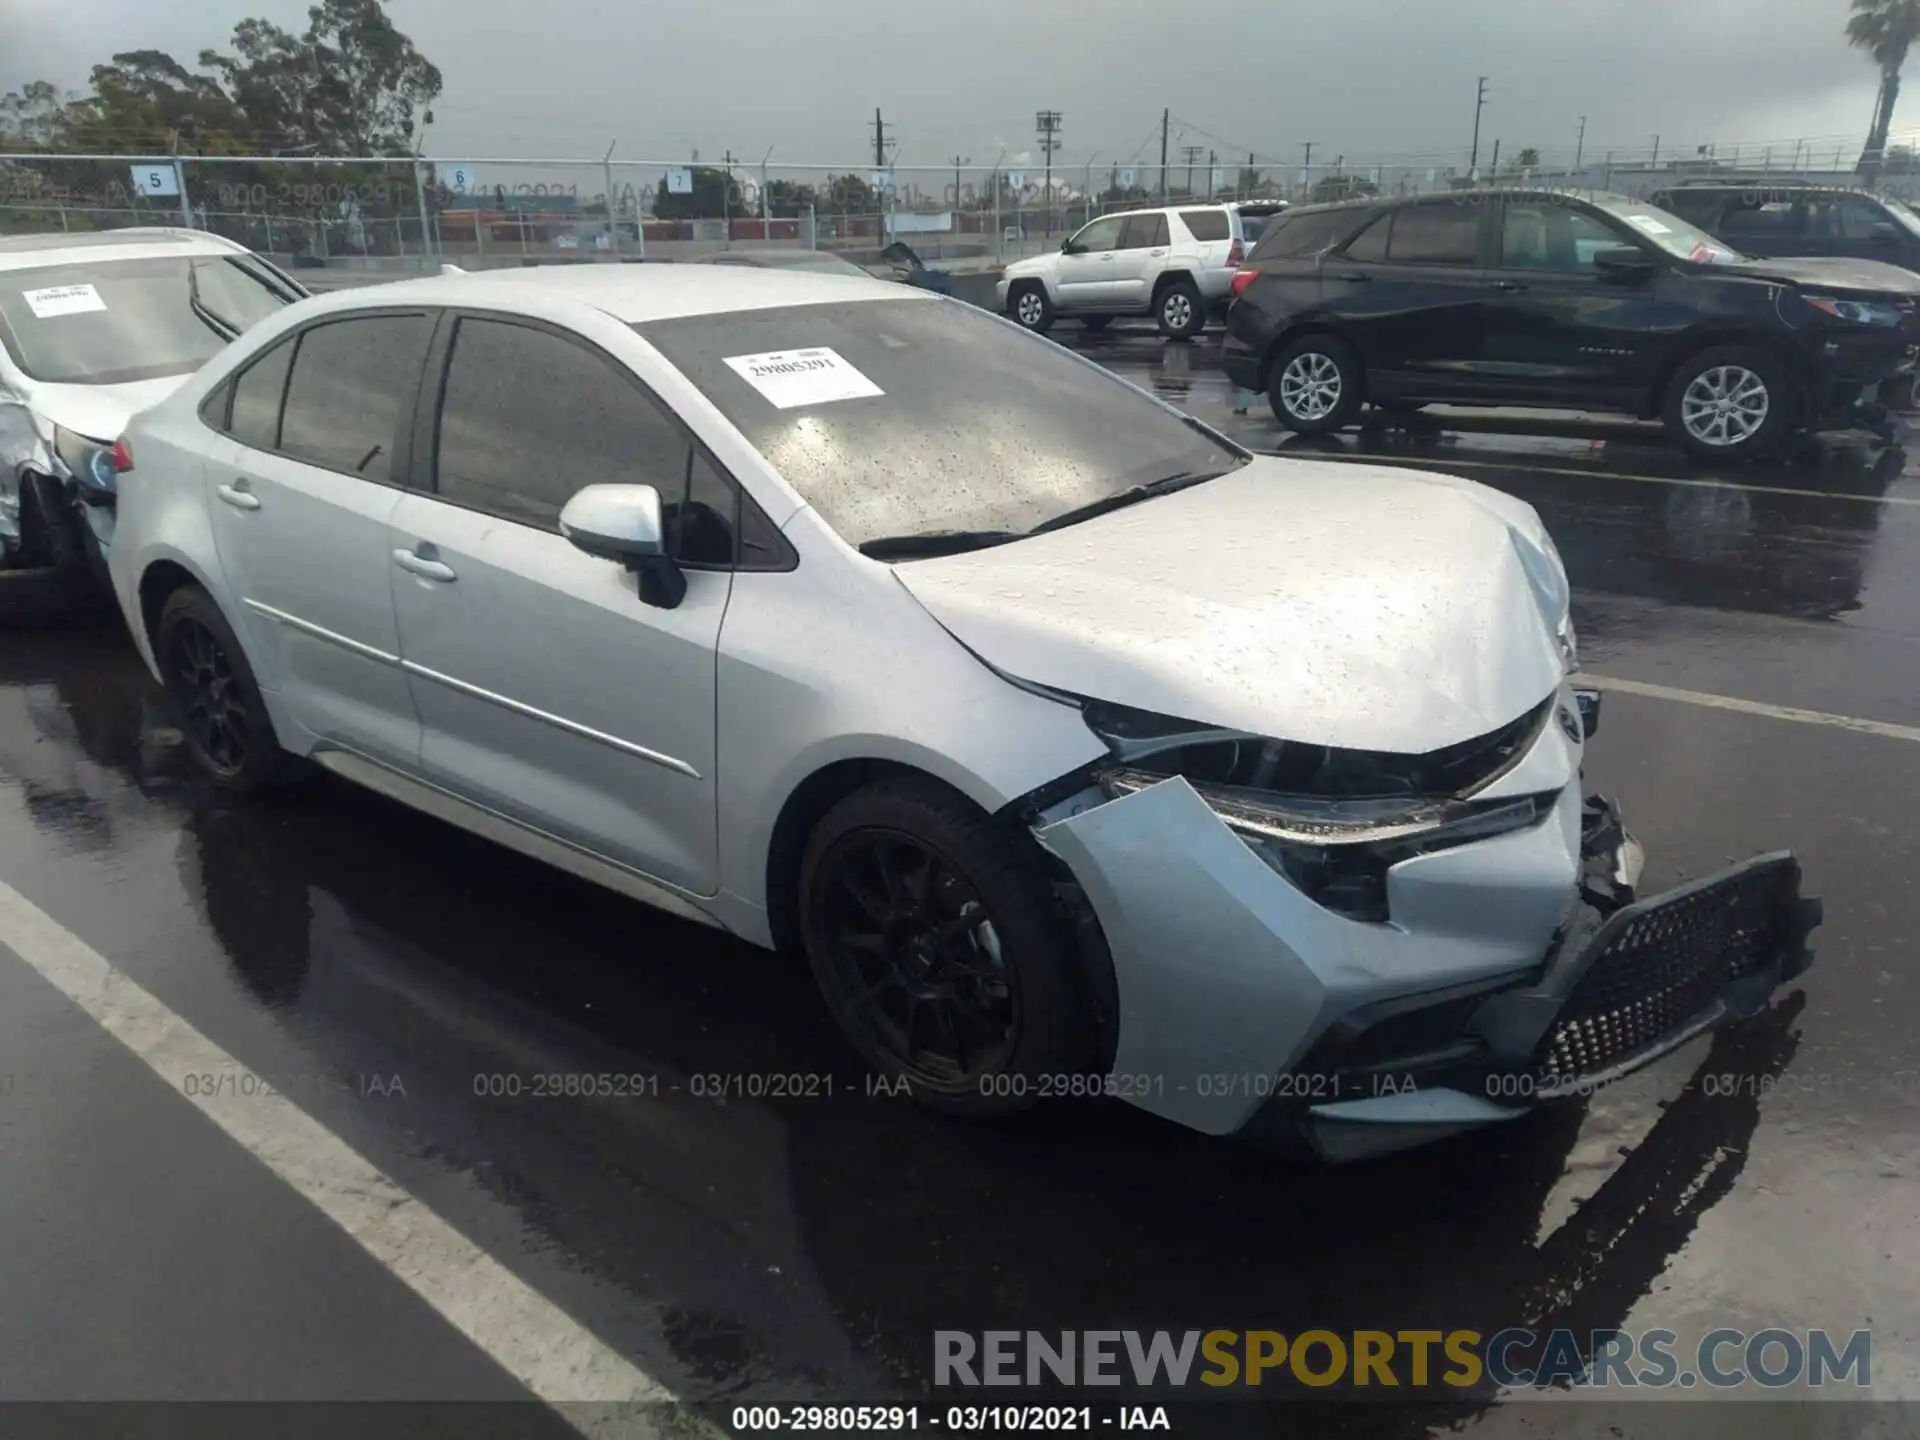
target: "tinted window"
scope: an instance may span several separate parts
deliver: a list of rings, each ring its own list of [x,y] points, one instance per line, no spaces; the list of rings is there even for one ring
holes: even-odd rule
[[[796,306],[692,316],[643,323],[635,327],[722,412],[843,538],[852,543],[937,530],[1020,530],[1133,485],[1183,472],[1218,473],[1243,463],[1241,452],[1188,423],[1181,415],[1065,350],[969,307],[903,299]],[[814,350],[805,384],[792,383],[793,361],[772,369],[773,352]],[[750,378],[757,362],[770,368],[764,379]]]
[[[1511,268],[1564,271],[1592,271],[1594,257],[1600,250],[1632,243],[1594,217],[1564,204],[1509,204],[1505,207],[1502,223],[1502,265]]]
[[[1383,261],[1386,257],[1388,236],[1393,218],[1391,214],[1379,217],[1345,247],[1343,254],[1349,259],[1359,261]]]
[[[427,317],[416,315],[379,315],[317,324],[300,335],[287,388],[277,449],[292,458],[384,483],[390,478],[393,442],[400,410],[412,399],[429,330]]]
[[[1195,240],[1206,242],[1227,240],[1230,236],[1229,218],[1224,210],[1199,209],[1179,211],[1181,220]]]
[[[1815,207],[1812,232],[1815,238],[1827,240],[1864,240],[1869,238],[1875,225],[1891,223],[1880,207],[1862,199],[1850,197],[1835,200]]]
[[[0,340],[26,376],[50,383],[117,384],[191,373],[227,343],[227,335],[194,311],[191,277],[195,264],[205,267],[204,283],[211,290],[228,281],[221,268],[233,269],[229,262],[181,256],[115,260],[11,270],[0,274]],[[250,316],[287,302],[256,291],[247,305]],[[235,288],[251,283],[245,275],[231,279]],[[229,295],[226,302],[241,309],[241,302]]]
[[[233,382],[233,403],[227,428],[235,440],[253,449],[271,451],[278,448],[281,406],[295,343],[290,339],[278,344],[250,364]]]
[[[502,321],[462,318],[454,338],[438,426],[436,488],[445,500],[551,530],[568,498],[590,483],[653,484],[669,505],[686,493],[688,442],[682,431],[605,357],[551,332]]]
[[[1112,216],[1099,219],[1086,226],[1072,238],[1076,249],[1092,252],[1116,249],[1125,217]]]
[[[1400,263],[1473,264],[1477,257],[1481,206],[1467,203],[1442,202],[1409,206],[1394,212],[1387,258]]]
[[[1809,208],[1804,202],[1776,201],[1753,205],[1743,205],[1728,211],[1717,231],[1730,239],[1741,238],[1762,241],[1805,237],[1808,232]]]
[[[1722,194],[1691,192],[1658,195],[1654,199],[1655,204],[1697,225],[1711,229],[1726,197]]]
[[[1275,217],[1255,252],[1254,259],[1261,261],[1315,255],[1334,244],[1360,222],[1365,212],[1352,209],[1289,213]]]
[[[1131,216],[1127,218],[1118,249],[1138,249],[1162,247],[1168,244],[1168,226],[1165,214]]]

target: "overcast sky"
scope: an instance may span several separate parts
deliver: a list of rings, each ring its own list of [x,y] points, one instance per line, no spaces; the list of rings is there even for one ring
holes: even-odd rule
[[[431,157],[599,155],[617,141],[617,159],[718,159],[726,148],[749,158],[858,165],[871,155],[871,113],[879,104],[899,141],[898,165],[943,165],[957,152],[979,163],[1032,163],[1034,111],[1052,107],[1065,116],[1059,164],[1157,163],[1161,107],[1172,109],[1175,162],[1183,143],[1298,163],[1303,141],[1315,141],[1314,161],[1416,155],[1420,164],[1465,163],[1477,76],[1491,76],[1481,148],[1570,150],[1584,114],[1587,156],[1648,147],[1658,131],[1663,154],[1772,142],[1790,153],[1795,137],[1818,137],[1825,151],[1863,137],[1873,106],[1875,72],[1844,40],[1845,0],[1590,0],[1546,5],[1494,0],[1344,0],[1332,5],[1249,0],[973,0],[968,6],[900,0],[608,0],[589,6],[557,0],[389,0],[394,20],[442,70],[447,83],[426,148]],[[173,6],[146,0],[0,0],[0,92],[37,77],[83,89],[89,66],[116,50],[159,47],[188,62],[203,46],[224,46],[237,19],[256,14],[301,29],[306,6],[297,0],[205,0]],[[1894,128],[1920,131],[1920,88]]]

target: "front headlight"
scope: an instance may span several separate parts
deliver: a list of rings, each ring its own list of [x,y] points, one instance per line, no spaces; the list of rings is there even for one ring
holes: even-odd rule
[[[102,503],[117,494],[118,480],[114,462],[112,445],[92,440],[56,425],[54,433],[54,451],[82,490],[82,498],[90,503]]]
[[[1802,299],[1810,306],[1832,317],[1853,323],[1887,327],[1899,327],[1903,318],[1901,311],[1889,304],[1814,295],[1802,295]]]

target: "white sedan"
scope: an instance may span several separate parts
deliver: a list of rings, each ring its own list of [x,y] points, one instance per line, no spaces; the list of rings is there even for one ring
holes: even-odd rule
[[[1531,507],[1456,478],[1258,458],[1128,383],[985,312],[874,280],[740,268],[600,266],[458,274],[306,300],[261,325],[128,430],[113,580],[139,647],[179,710],[192,753],[217,782],[243,791],[282,779],[296,758],[754,944],[806,955],[846,1036],[890,1083],[953,1113],[999,1113],[1053,1095],[1110,1094],[1204,1131],[1303,1139],[1328,1157],[1358,1156],[1505,1119],[1639,1065],[1710,1027],[1752,1012],[1804,966],[1816,912],[1790,855],[1765,856],[1668,897],[1633,899],[1639,852],[1607,802],[1582,796],[1580,758],[1597,710],[1575,690],[1566,575]]]

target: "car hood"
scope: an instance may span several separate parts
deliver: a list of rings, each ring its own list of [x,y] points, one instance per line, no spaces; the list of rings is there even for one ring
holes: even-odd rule
[[[1002,280],[1040,275],[1047,272],[1057,252],[1050,252],[1024,258],[1004,265],[1001,276]]]
[[[941,624],[988,664],[1015,678],[1142,710],[1304,743],[1420,754],[1485,734],[1536,707],[1564,678],[1556,626],[1565,606],[1565,574],[1530,505],[1454,477],[1335,463],[1262,458],[1227,476],[1058,531],[971,553],[896,565],[896,577]]]
[[[1785,257],[1769,259],[1752,259],[1716,268],[1722,270],[1824,290],[1865,292],[1920,297],[1920,277],[1901,267],[1886,262],[1844,258],[1812,257]]]
[[[45,419],[83,437],[108,444],[117,439],[130,419],[136,414],[159,403],[191,378],[191,370],[178,375],[114,385],[57,384],[35,383],[30,391],[30,408]]]

